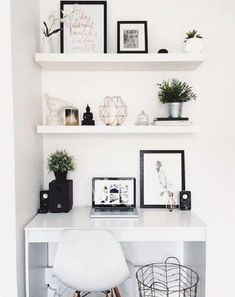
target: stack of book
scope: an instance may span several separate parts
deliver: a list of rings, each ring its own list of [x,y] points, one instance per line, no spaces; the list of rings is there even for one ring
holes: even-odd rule
[[[190,126],[192,125],[192,121],[188,120],[190,119],[186,117],[176,118],[171,118],[157,117],[159,118],[154,118],[152,125],[161,126]]]

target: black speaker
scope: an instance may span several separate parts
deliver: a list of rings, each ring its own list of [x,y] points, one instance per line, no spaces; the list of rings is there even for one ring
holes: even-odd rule
[[[180,194],[180,210],[191,210],[191,192],[189,191],[181,191]]]
[[[49,202],[49,191],[40,191],[40,204],[39,213],[46,213],[48,212]]]
[[[49,183],[49,193],[50,197],[49,202],[49,211],[57,213],[62,212],[67,212],[71,210],[72,209],[73,201],[73,181],[71,180],[67,180],[63,182],[58,182],[54,179],[53,181]]]

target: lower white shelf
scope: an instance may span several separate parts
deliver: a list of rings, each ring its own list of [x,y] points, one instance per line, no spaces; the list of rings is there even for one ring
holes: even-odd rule
[[[167,133],[165,134],[188,133],[196,133],[198,129],[194,126],[138,126],[49,126],[43,125],[45,126],[37,126],[37,133],[48,134],[158,134],[156,133],[162,134]]]

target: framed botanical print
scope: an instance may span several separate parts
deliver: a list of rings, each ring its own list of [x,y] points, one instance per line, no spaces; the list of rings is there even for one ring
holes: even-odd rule
[[[107,5],[106,1],[61,1],[60,5],[61,15],[63,22],[61,22],[61,53],[107,53]]]
[[[185,169],[184,150],[144,150],[140,152],[140,206],[143,208],[166,208],[170,204],[174,204],[174,207],[179,208],[179,192],[185,189]]]
[[[117,52],[120,53],[148,53],[148,46],[147,21],[118,21],[117,26],[118,26],[117,33]]]

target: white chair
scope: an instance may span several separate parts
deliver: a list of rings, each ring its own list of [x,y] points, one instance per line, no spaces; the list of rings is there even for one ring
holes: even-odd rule
[[[67,229],[62,232],[61,238],[59,242],[54,264],[53,269],[53,274],[65,285],[74,289],[75,293],[74,296],[79,297],[81,296],[81,292],[102,292],[108,296],[112,296],[121,297],[120,293],[117,286],[129,278],[129,270],[121,247],[111,232],[107,230],[96,230],[74,229]]]

